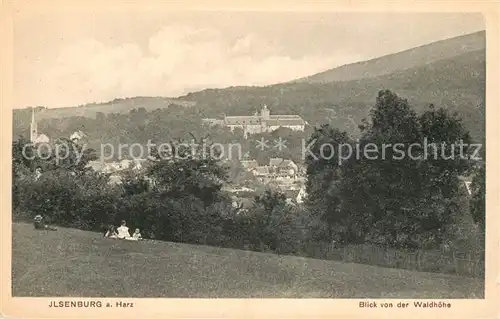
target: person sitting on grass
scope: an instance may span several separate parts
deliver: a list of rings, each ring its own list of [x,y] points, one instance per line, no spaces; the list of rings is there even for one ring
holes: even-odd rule
[[[36,182],[37,181],[38,181],[42,174],[42,169],[40,166],[36,167],[35,172],[34,178]]]
[[[117,237],[121,239],[126,239],[130,237],[129,229],[126,225],[126,221],[122,220],[121,222],[121,226],[117,229],[118,232]]]
[[[34,219],[34,226],[35,230],[46,230],[57,231],[57,228],[45,224],[41,215],[36,215]]]
[[[141,233],[140,235],[140,230],[138,229],[137,228],[131,237],[126,237],[125,240],[137,241],[141,239],[142,237]]]
[[[105,238],[109,238],[114,239],[118,238],[117,235],[118,235],[116,231],[115,226],[111,225],[110,225],[104,236]]]
[[[140,229],[138,228],[136,229],[135,230],[132,237],[136,240],[141,240],[142,238],[142,234],[141,236]]]

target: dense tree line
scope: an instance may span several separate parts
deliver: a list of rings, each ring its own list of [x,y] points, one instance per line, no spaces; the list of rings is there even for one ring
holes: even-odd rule
[[[380,91],[375,106],[371,111],[371,121],[360,126],[362,133],[358,142],[350,142],[346,134],[327,126],[318,129],[311,139],[317,141],[308,159],[308,207],[319,214],[318,218],[326,224],[326,233],[323,237],[348,243],[357,242],[388,246],[411,250],[436,247],[450,237],[448,230],[459,216],[472,214],[459,203],[464,199],[469,200],[460,177],[472,175],[479,161],[471,158],[473,151],[470,146],[471,138],[459,118],[443,109],[436,109],[432,104],[424,114],[418,115],[412,110],[407,101],[388,91]],[[319,147],[326,143],[336,146],[346,143],[365,151],[370,144],[378,147],[378,152],[367,155],[346,157],[342,152],[321,157]],[[484,169],[474,177],[473,216],[481,229],[484,220]],[[403,153],[397,151],[393,146],[399,143]],[[391,146],[385,149],[385,155],[380,151],[384,145]],[[461,141],[464,145],[461,151],[457,144]],[[420,146],[413,148],[409,154],[411,145]],[[424,139],[429,143],[426,150]]]
[[[94,231],[103,231],[111,224],[116,224],[126,219],[131,227],[141,229],[146,238],[171,241],[285,253],[294,253],[298,251],[297,225],[293,216],[299,217],[299,211],[285,203],[284,195],[268,191],[254,199],[254,212],[246,212],[240,207],[233,207],[230,196],[221,189],[228,181],[227,170],[220,161],[209,158],[198,158],[185,149],[179,151],[185,159],[166,160],[159,157],[150,161],[142,172],[127,170],[122,172],[122,184],[109,184],[109,175],[97,173],[85,165],[96,156],[90,149],[86,151],[77,165],[73,161],[82,146],[68,140],[64,140],[72,154],[55,165],[55,156],[39,158],[36,150],[23,137],[13,141],[13,220],[30,221],[37,214],[43,215],[48,223]],[[39,167],[43,173],[37,175]]]

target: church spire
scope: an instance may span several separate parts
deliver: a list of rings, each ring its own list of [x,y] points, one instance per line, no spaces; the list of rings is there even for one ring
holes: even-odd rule
[[[268,109],[266,104],[265,103],[261,111],[261,116],[264,120],[268,120],[270,116],[270,112],[269,109]]]
[[[38,134],[37,133],[37,125],[35,117],[35,108],[32,108],[32,117],[30,127],[30,141],[31,143],[35,143]]]

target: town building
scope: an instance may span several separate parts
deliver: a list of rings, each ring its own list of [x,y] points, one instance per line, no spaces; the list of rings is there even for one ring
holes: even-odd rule
[[[298,193],[296,198],[296,202],[299,204],[302,204],[305,200],[307,195],[306,190],[306,188],[304,184],[300,189]]]
[[[272,158],[270,159],[269,168],[270,166],[272,172],[278,176],[287,176],[294,177],[294,178],[298,175],[299,171],[299,169],[297,165],[291,160],[289,160],[281,158]]]
[[[87,135],[80,130],[77,130],[79,131],[75,131],[70,137],[70,140],[76,143],[77,142],[81,140],[82,138],[86,136]]]
[[[224,120],[213,118],[204,118],[203,120],[202,118],[202,123],[207,125],[211,127],[216,126],[224,126]]]
[[[136,171],[142,170],[147,159],[137,159],[131,160],[125,159],[118,162],[104,162],[100,160],[94,161],[90,161],[86,166],[97,172],[106,173],[113,173],[122,171],[130,169]]]
[[[257,161],[255,160],[241,160],[240,162],[243,168],[247,170],[250,170],[255,168],[259,166]]]
[[[259,166],[251,169],[250,170],[255,177],[256,177],[256,179],[262,183],[268,183],[271,179],[270,171],[268,166]]]
[[[459,176],[459,180],[462,182],[464,187],[463,187],[468,195],[471,196],[473,195],[472,186],[473,175],[468,175],[470,176]]]
[[[271,158],[268,165],[258,166],[256,161],[252,160],[242,161],[242,165],[247,171],[252,173],[256,178],[258,180],[263,183],[267,183],[271,181],[287,184],[291,184],[303,181],[303,177],[300,174],[300,167],[291,160],[280,158]]]

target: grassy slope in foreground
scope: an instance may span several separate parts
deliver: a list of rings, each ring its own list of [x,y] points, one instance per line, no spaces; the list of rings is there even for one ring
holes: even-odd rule
[[[100,297],[213,297],[240,298],[251,297],[270,298],[274,297],[319,298],[379,297],[396,298],[482,298],[484,294],[483,284],[478,280],[447,275],[435,274],[311,259],[167,242],[131,242],[103,239],[100,234],[78,230],[61,228],[58,232],[33,231],[32,225],[15,223],[13,227],[12,292],[14,297],[39,296]]]

